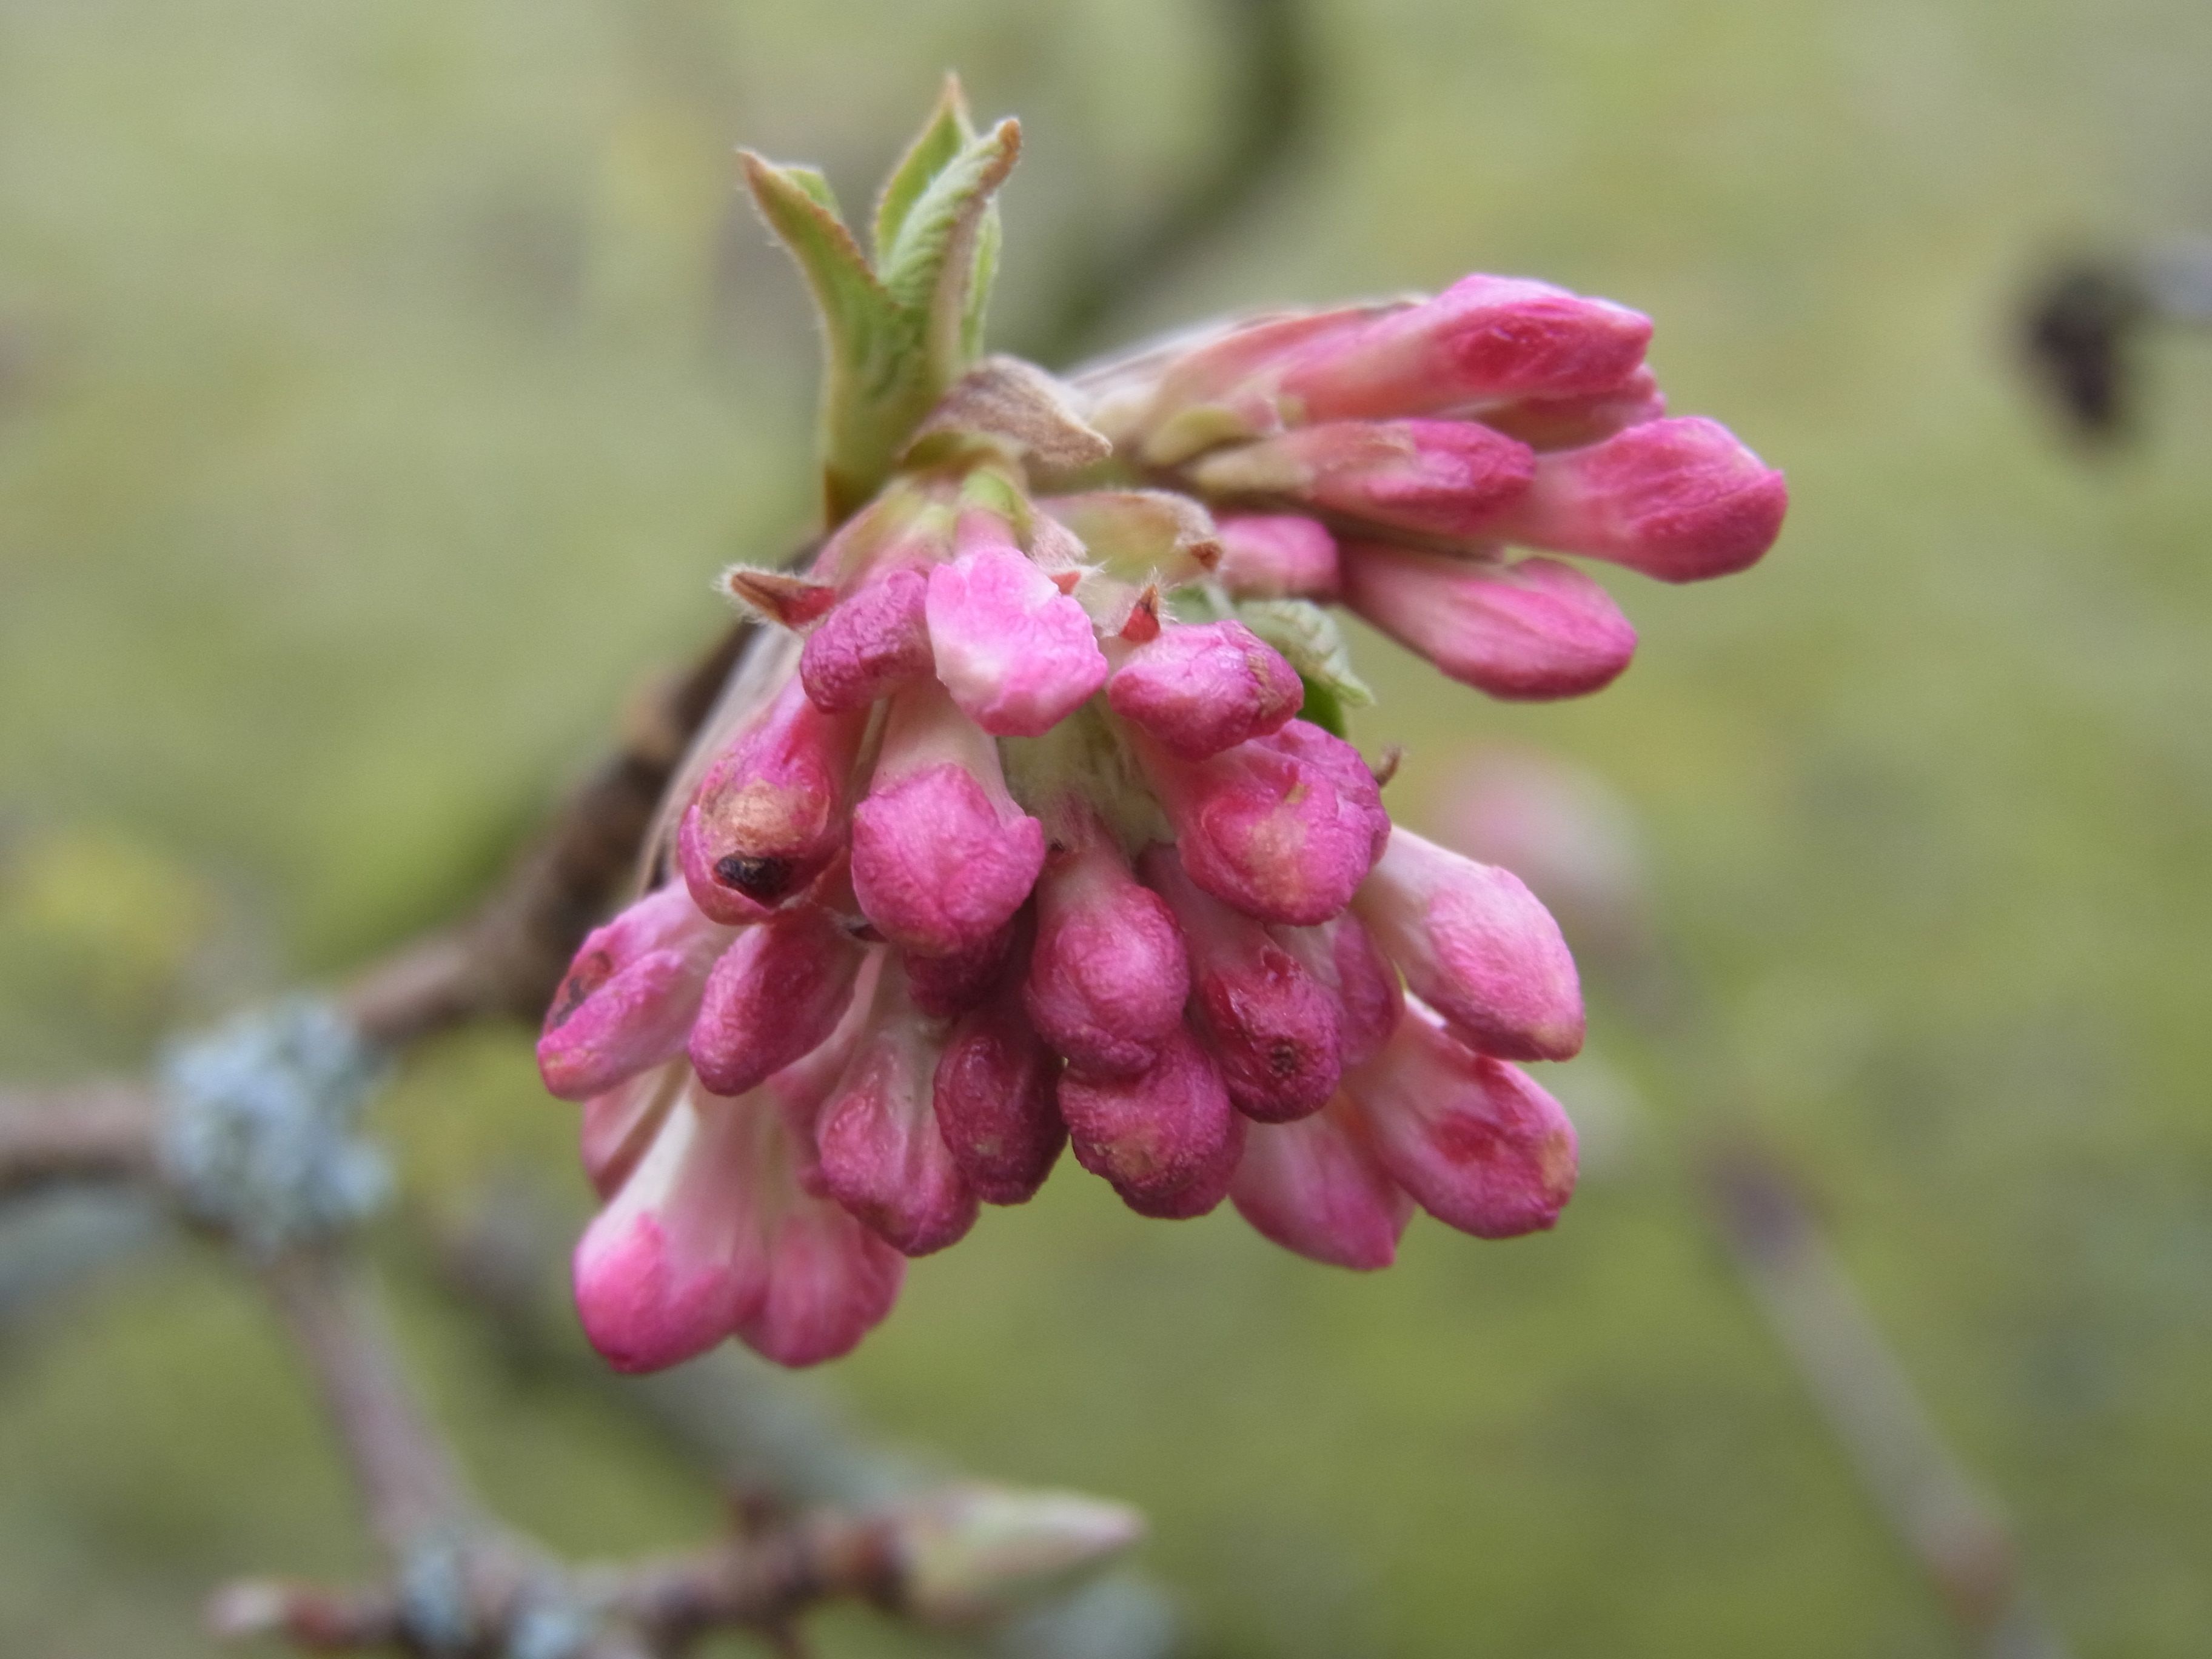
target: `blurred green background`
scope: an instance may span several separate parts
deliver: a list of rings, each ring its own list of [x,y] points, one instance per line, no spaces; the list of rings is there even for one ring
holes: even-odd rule
[[[996,1475],[1126,1497],[1154,1519],[1144,1565],[1180,1598],[1196,1654],[1940,1656],[1954,1638],[1737,1288],[1683,1171],[1684,1138],[1717,1111],[1747,1118],[1802,1175],[1942,1426],[2004,1502],[2054,1620],[2084,1656],[2201,1654],[2212,1626],[2212,350],[2178,341],[2160,363],[2145,442],[2086,465],[2027,399],[2010,355],[2011,310],[2042,258],[2075,241],[2212,226],[2212,9],[2197,0],[1690,0],[1674,5],[1316,0],[1313,129],[1247,211],[1107,321],[1098,343],[1228,307],[1442,284],[1472,267],[1536,274],[1648,310],[1674,408],[1720,416],[1792,478],[1783,544],[1754,573],[1700,589],[1612,581],[1644,639],[1633,672],[1586,704],[1508,708],[1436,684],[1370,638],[1361,659],[1385,699],[1359,735],[1409,744],[1395,808],[1434,827],[1462,750],[1499,738],[1551,748],[1610,777],[1646,817],[1662,912],[1716,1015],[1694,1055],[1649,1052],[1600,1000],[1593,1047],[1636,1085],[1558,1233],[1498,1247],[1417,1222],[1395,1271],[1364,1279],[1298,1262],[1222,1213],[1183,1226],[1140,1224],[1076,1170],[915,1271],[892,1322],[822,1382],[882,1432]],[[1238,66],[1217,8],[1146,0],[754,4],[682,0],[397,0],[353,7],[244,0],[0,0],[0,1074],[55,1078],[143,1061],[165,1029],[345,963],[445,912],[601,739],[625,695],[720,626],[711,572],[785,547],[809,509],[812,346],[798,284],[732,195],[732,145],[821,162],[859,200],[955,64],[982,113],[1024,116],[996,337],[1036,338],[1084,261],[1200,163]],[[0,1650],[40,1656],[194,1655],[205,1587],[247,1570],[343,1574],[369,1565],[341,1472],[263,1309],[209,1252],[174,1244],[0,1328]],[[579,1395],[515,1385],[460,1317],[403,1271],[407,1340],[483,1486],[513,1518],[577,1551],[680,1544],[713,1523],[715,1495],[636,1426]],[[432,1208],[526,1161],[581,1211],[568,1109],[543,1099],[521,1034],[469,1037],[427,1055],[380,1115]],[[825,1650],[878,1651],[889,1638],[848,1617]]]

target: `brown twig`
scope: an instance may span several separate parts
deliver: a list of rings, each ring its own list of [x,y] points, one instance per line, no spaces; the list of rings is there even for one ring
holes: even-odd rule
[[[152,1136],[156,1109],[150,1091],[139,1083],[112,1079],[47,1090],[0,1089],[0,1199],[63,1182],[142,1181],[153,1174]]]

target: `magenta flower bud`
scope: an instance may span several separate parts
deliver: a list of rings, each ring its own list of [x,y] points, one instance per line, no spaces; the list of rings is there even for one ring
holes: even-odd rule
[[[732,935],[700,914],[682,884],[672,883],[635,902],[586,937],[553,998],[536,1051],[547,1091],[562,1099],[584,1100],[681,1054],[709,974]]]
[[[1575,1131],[1559,1103],[1518,1068],[1469,1049],[1452,1037],[1439,1018],[1419,1003],[1412,1002],[1382,1054],[1346,1078],[1345,1088],[1372,1129],[1376,1152],[1385,1170],[1431,1214],[1459,1231],[1487,1238],[1512,1237],[1551,1227],[1574,1188],[1577,1152]]]
[[[1720,424],[1701,417],[1655,420],[1628,428],[1598,444],[1542,457],[1527,495],[1502,507],[1477,533],[1517,544],[1606,559],[1669,582],[1699,580],[1739,571],[1759,561],[1779,534],[1787,506],[1787,483]]]
[[[1034,888],[1046,854],[1042,826],[1017,806],[1006,787],[995,744],[958,712],[934,681],[920,681],[894,697],[871,791],[853,816],[851,871],[857,902],[884,938],[910,952],[945,957],[978,948],[1004,927]]]
[[[588,1181],[602,1201],[611,1198],[630,1175],[651,1144],[672,1104],[690,1081],[685,1068],[670,1064],[631,1078],[581,1104],[579,1155]]]
[[[741,933],[710,974],[688,1046],[691,1063],[706,1088],[722,1097],[743,1094],[826,1042],[849,1004],[864,951],[829,911],[810,905],[797,907]]]
[[[906,1256],[923,1255],[957,1243],[973,1226],[978,1197],[962,1176],[938,1127],[933,1103],[933,1077],[942,1044],[936,1026],[913,1006],[902,974],[893,963],[884,970],[868,1024],[861,1032],[853,1057],[821,1111],[817,1128],[822,1178],[836,1200]]]
[[[736,924],[757,921],[803,891],[844,847],[851,775],[866,721],[861,714],[825,714],[812,704],[795,675],[754,722],[737,736],[708,769],[679,823],[676,848],[684,882],[699,908],[714,920]]]
[[[925,612],[938,675],[962,710],[987,732],[1001,736],[1036,736],[1048,730],[1098,689],[1109,672],[1086,611],[1008,538],[1002,525],[987,514],[972,513],[963,518],[959,557],[930,572]]]
[[[1055,848],[1038,886],[1036,933],[1022,999],[1029,1018],[1047,1043],[1085,1073],[1098,1078],[1128,1078],[1151,1068],[1169,1037],[1181,1028],[1188,986],[1182,940],[1163,899],[1138,883],[1108,832],[1085,807],[1070,811],[1061,847]]]
[[[1510,872],[1463,857],[1400,827],[1355,900],[1356,909],[1384,952],[1398,964],[1411,988],[1443,1016],[1467,1042],[1484,1054],[1516,1060],[1565,1060],[1580,1051],[1584,1032],[1584,1014],[1575,964],[1554,921],[1539,900]]]
[[[772,1266],[768,1288],[757,1308],[738,1323],[735,1333],[750,1346],[776,1364],[792,1367],[812,1365],[845,1354],[889,1315],[902,1283],[906,1258],[832,1202],[793,1193],[769,1231],[767,1249]]]
[[[585,1231],[574,1258],[574,1290],[581,1323],[592,1345],[618,1370],[654,1370],[694,1356],[723,1339],[757,1310],[767,1292],[769,1269],[750,1189],[756,1177],[756,1143],[763,1127],[775,1127],[755,1100],[722,1101],[686,1091],[671,1104],[651,1144],[611,1201]]]
[[[954,1018],[976,1006],[994,991],[1004,976],[1018,931],[1018,919],[1006,925],[972,947],[947,956],[929,956],[902,951],[899,961],[907,976],[909,992],[919,1009],[933,1018]]]
[[[1192,465],[1188,475],[1205,491],[1229,496],[1287,498],[1380,526],[1443,537],[1464,537],[1528,489],[1535,462],[1528,447],[1483,424],[1459,421],[1397,420],[1383,422],[1334,422],[1297,428],[1261,442],[1212,453]]]
[[[1340,1071],[1339,1020],[1330,996],[1259,923],[1212,898],[1194,885],[1170,848],[1155,845],[1140,860],[1145,880],[1166,900],[1182,935],[1189,965],[1191,1022],[1214,1058],[1233,1103],[1244,1114],[1263,1122],[1285,1122],[1319,1109],[1336,1090]]]
[[[1260,921],[1316,925],[1341,910],[1380,853],[1391,829],[1377,785],[1352,747],[1304,720],[1292,720],[1276,733],[1248,741],[1200,763],[1182,763],[1150,741],[1139,739],[1143,764],[1176,832],[1182,864],[1200,889]]]
[[[969,1012],[951,1029],[933,1076],[933,1100],[938,1127],[962,1176],[983,1201],[1003,1206],[1026,1202],[1041,1188],[1068,1139],[1054,1099],[1061,1065],[1024,1016],[1016,981],[1010,977],[998,994]]]
[[[1297,352],[1275,378],[1279,399],[1310,422],[1463,412],[1486,404],[1533,397],[1563,398],[1617,388],[1640,364],[1652,329],[1648,319],[1630,309],[1529,280],[1474,274],[1426,302],[1380,314],[1354,331],[1321,337]]]
[[[1434,663],[1446,675],[1504,700],[1542,700],[1583,695],[1604,687],[1626,668],[1636,647],[1636,632],[1603,588],[1587,575],[1556,561],[1539,558],[1507,564],[1497,560],[1463,558],[1364,542],[1344,550],[1345,597],[1351,608],[1379,629]]]
[[[1070,1068],[1060,1075],[1056,1097],[1077,1160],[1085,1169],[1108,1180],[1131,1207],[1174,1208],[1186,1194],[1200,1197],[1218,1175],[1225,1152],[1241,1133],[1243,1120],[1233,1108],[1215,1064],[1189,1032],[1178,1027],[1163,1044],[1158,1060],[1148,1071],[1129,1079],[1093,1079]]]
[[[926,617],[927,579],[914,570],[898,569],[866,585],[833,608],[808,637],[801,654],[799,673],[808,696],[818,708],[833,713],[863,708],[907,683],[932,672],[933,664]]]
[[[1540,452],[1578,447],[1599,442],[1627,428],[1657,420],[1665,416],[1667,401],[1649,367],[1639,367],[1615,388],[1560,397],[1536,397],[1483,409],[1480,419]]]
[[[1250,1121],[1240,1115],[1232,1114],[1229,1134],[1218,1149],[1179,1187],[1164,1194],[1127,1189],[1118,1194],[1134,1213],[1152,1219],[1176,1220],[1195,1218],[1212,1212],[1230,1194],[1248,1142]]]
[[[1335,599],[1339,592],[1339,556],[1335,540],[1327,528],[1312,519],[1295,514],[1251,514],[1226,515],[1218,520],[1218,536],[1223,552],[1214,576],[1234,599],[1310,598],[1322,600]]]
[[[1291,665],[1239,621],[1225,620],[1203,624],[1164,626],[1155,639],[1131,652],[1107,684],[1108,703],[1115,714],[1141,727],[1171,752],[1186,760],[1200,760],[1246,740],[1279,730],[1301,708],[1305,690]]]
[[[1398,972],[1355,914],[1350,911],[1311,927],[1275,927],[1271,933],[1329,996],[1337,1018],[1341,1062],[1346,1069],[1362,1064],[1380,1049],[1402,1013],[1403,993]]]
[[[1414,1206],[1412,1199],[1385,1170],[1371,1144],[1371,1134],[1348,1099],[1340,1094],[1324,1110],[1291,1123],[1253,1127],[1230,1192],[1237,1211],[1257,1231],[1274,1243],[1314,1261],[1358,1270],[1376,1270],[1394,1264],[1397,1245]]]
[[[801,1059],[769,1077],[760,1091],[783,1120],[789,1132],[793,1179],[799,1189],[815,1198],[828,1199],[830,1194],[820,1167],[817,1127],[822,1111],[852,1060],[861,1035],[872,1023],[877,990],[889,952],[878,947],[866,951],[843,1015],[829,1037]]]

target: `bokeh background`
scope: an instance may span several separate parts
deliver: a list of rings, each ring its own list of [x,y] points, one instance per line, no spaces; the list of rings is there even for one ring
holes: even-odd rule
[[[1355,1278],[1275,1251],[1235,1218],[1142,1224],[1076,1170],[914,1272],[896,1316],[820,1385],[875,1431],[996,1475],[1126,1497],[1154,1520],[1145,1557],[1203,1655],[1940,1656],[1955,1641],[1733,1277],[1689,1170],[1698,1136],[1742,1125],[1798,1174],[1942,1429],[2005,1504],[2049,1613],[2083,1656],[2203,1653],[2212,1591],[2212,349],[2178,340],[2160,357],[2140,442],[2092,463],[2027,398],[2011,341],[2021,288],[2054,251],[2212,224],[2212,10],[2197,0],[1688,0],[1673,5],[1309,0],[1310,101],[1292,148],[1247,200],[1069,334],[1067,300],[1212,153],[1252,66],[1223,7],[1142,0],[710,3],[710,0],[0,1],[0,1073],[38,1079],[143,1062],[164,1030],[350,962],[455,904],[602,738],[624,696],[720,626],[707,578],[731,556],[772,556],[806,525],[813,350],[799,285],[732,194],[732,145],[818,162],[860,200],[954,64],[983,112],[1024,117],[995,338],[1065,354],[1231,306],[1440,285],[1471,267],[1536,274],[1648,310],[1675,408],[1721,416],[1792,478],[1790,526],[1763,567],[1708,588],[1613,583],[1644,638],[1634,670],[1584,704],[1504,708],[1359,641],[1384,703],[1358,735],[1408,744],[1396,811],[1439,831],[1462,756],[1498,740],[1554,750],[1607,777],[1643,819],[1660,915],[1708,1012],[1695,1040],[1656,1046],[1601,997],[1592,1043],[1612,1078],[1556,1073],[1592,1115],[1589,1178],[1557,1233],[1501,1247],[1417,1223],[1394,1272]],[[240,1571],[350,1573],[370,1561],[339,1468],[266,1314],[210,1251],[167,1237],[50,1291],[0,1231],[0,1650],[40,1656],[196,1655],[204,1588]],[[714,1523],[716,1495],[676,1454],[590,1394],[515,1376],[412,1263],[421,1221],[521,1178],[580,1214],[568,1109],[543,1098],[520,1033],[446,1043],[378,1111],[414,1197],[384,1231],[410,1346],[481,1484],[511,1517],[579,1552],[681,1544]],[[858,1615],[824,1627],[829,1653],[905,1650]]]

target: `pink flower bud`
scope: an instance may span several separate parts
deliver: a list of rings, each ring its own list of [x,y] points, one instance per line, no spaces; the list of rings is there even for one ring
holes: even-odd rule
[[[1303,925],[1319,923],[1341,910],[1380,853],[1391,827],[1373,778],[1352,747],[1306,721],[1292,720],[1276,733],[1255,738],[1197,764],[1178,761],[1149,740],[1139,739],[1143,764],[1176,832],[1182,866],[1200,889],[1259,920]]]
[[[1384,1168],[1430,1213],[1455,1229],[1484,1237],[1505,1237],[1550,1227],[1573,1192],[1577,1142],[1571,1125],[1559,1103],[1517,1067],[1474,1052],[1454,1039],[1433,1012],[1411,1002],[1382,1054],[1346,1078],[1346,1090],[1371,1127],[1376,1153]]]
[[[895,696],[871,791],[853,816],[852,880],[861,910],[886,939],[908,951],[945,957],[977,947],[1006,925],[1036,884],[1046,852],[1042,826],[1017,806],[1006,787],[995,744],[958,712],[935,682],[921,680]]]
[[[760,1091],[785,1122],[790,1133],[794,1182],[801,1190],[816,1198],[828,1199],[829,1188],[820,1168],[817,1128],[822,1112],[853,1058],[861,1035],[872,1024],[878,982],[889,956],[885,949],[877,948],[866,951],[844,1013],[828,1038],[803,1058],[770,1076]]]
[[[828,714],[815,708],[793,676],[754,723],[737,736],[708,771],[679,824],[677,848],[684,882],[699,908],[715,920],[735,924],[759,920],[807,888],[844,844],[851,774],[866,722],[860,714]]]
[[[1130,1079],[1092,1079],[1072,1069],[1061,1074],[1056,1097],[1076,1158],[1083,1168],[1108,1180],[1130,1206],[1173,1209],[1187,1194],[1200,1195],[1217,1178],[1224,1155],[1242,1132],[1243,1119],[1235,1112],[1214,1063],[1188,1031],[1178,1028],[1164,1043],[1152,1068]]]
[[[1188,987],[1182,943],[1165,902],[1136,882],[1110,836],[1085,808],[1070,812],[1063,844],[1054,851],[1037,890],[1037,930],[1023,998],[1030,1018],[1045,1041],[1079,1068],[1096,1077],[1130,1077],[1150,1068],[1170,1036],[1180,1030]]]
[[[691,1062],[705,1086],[717,1095],[735,1096],[749,1091],[822,1044],[836,1028],[851,998],[864,950],[828,911],[811,905],[795,908],[741,933],[710,975],[688,1047]]]
[[[1251,1123],[1245,1116],[1232,1114],[1230,1133],[1218,1149],[1179,1187],[1164,1194],[1126,1189],[1118,1194],[1134,1213],[1152,1219],[1179,1220],[1200,1218],[1212,1212],[1229,1196],[1246,1147]]]
[[[1528,489],[1534,459],[1528,447],[1483,424],[1457,421],[1399,420],[1384,422],[1342,421],[1302,427],[1261,442],[1211,453],[1193,465],[1188,474],[1202,490],[1227,496],[1287,498],[1380,526],[1444,537],[1462,537]]]
[[[1518,1060],[1565,1060],[1580,1051],[1585,1017],[1574,962],[1551,915],[1522,882],[1507,870],[1468,860],[1400,827],[1355,901],[1357,911],[1384,951],[1398,963],[1412,989],[1443,1015],[1467,1042],[1484,1054]]]
[[[1308,927],[1275,927],[1271,933],[1329,996],[1337,1018],[1341,1062],[1346,1069],[1364,1063],[1380,1049],[1402,1013],[1403,994],[1397,969],[1378,947],[1355,913],[1347,911],[1317,926]],[[1393,830],[1393,842],[1402,832]]]
[[[758,1309],[768,1291],[769,1264],[752,1198],[759,1134],[775,1123],[756,1100],[723,1101],[687,1091],[671,1104],[649,1148],[578,1243],[574,1261],[575,1294],[582,1326],[592,1346],[617,1370],[642,1372],[673,1364],[714,1346]]]
[[[1291,665],[1240,621],[1226,620],[1204,624],[1165,626],[1156,638],[1130,653],[1108,684],[1108,703],[1115,714],[1146,730],[1171,752],[1186,760],[1200,760],[1235,744],[1278,730],[1297,713],[1304,700],[1304,686]]]
[[[1585,298],[1540,282],[1474,274],[1430,301],[1377,316],[1356,331],[1319,337],[1296,353],[1275,378],[1279,399],[1310,422],[1462,412],[1493,403],[1533,397],[1562,398],[1614,389],[1639,366],[1651,331],[1647,317],[1607,301]]]
[[[1666,399],[1649,367],[1641,367],[1614,388],[1562,397],[1537,397],[1482,409],[1480,419],[1540,452],[1578,447],[1597,442],[1630,427],[1660,419],[1666,412]]]
[[[834,1203],[793,1193],[769,1231],[767,1249],[772,1265],[767,1292],[757,1310],[738,1322],[735,1333],[750,1346],[776,1364],[797,1368],[843,1356],[889,1315],[903,1281],[905,1258]]]
[[[1016,978],[1011,975],[998,994],[968,1013],[951,1029],[933,1076],[933,1109],[939,1130],[962,1175],[983,1201],[1000,1205],[1025,1203],[1042,1185],[1068,1139],[1054,1101],[1060,1065],[1024,1014]]]
[[[1328,994],[1260,924],[1208,896],[1194,885],[1170,848],[1155,846],[1140,860],[1145,880],[1166,900],[1182,932],[1189,962],[1192,1024],[1214,1058],[1232,1101],[1245,1115],[1264,1122],[1288,1121],[1318,1109],[1336,1089],[1341,1066],[1338,1017]]]
[[[1218,520],[1218,535],[1224,553],[1214,576],[1234,599],[1308,598],[1334,599],[1339,592],[1338,551],[1334,538],[1322,524],[1301,515],[1252,514],[1224,516]]]
[[[690,1083],[687,1068],[671,1064],[635,1076],[582,1103],[580,1138],[580,1158],[591,1186],[603,1200],[611,1198],[629,1176],[651,1144],[672,1104]]]
[[[931,672],[933,665],[926,616],[927,579],[916,571],[899,568],[865,586],[835,607],[807,638],[799,671],[809,698],[823,711],[837,712],[861,709],[908,682]]]
[[[1389,1267],[1414,1204],[1382,1166],[1372,1146],[1370,1133],[1349,1100],[1340,1094],[1322,1111],[1291,1123],[1254,1126],[1231,1190],[1237,1211],[1263,1237],[1289,1250],[1321,1262],[1364,1271]]]
[[[681,1054],[711,969],[731,939],[732,933],[703,917],[681,884],[672,884],[646,896],[586,937],[549,1007],[537,1051],[540,1073],[550,1092],[564,1099],[583,1100]]]
[[[1542,457],[1527,495],[1502,507],[1477,533],[1517,544],[1606,559],[1669,582],[1704,580],[1741,570],[1762,557],[1779,533],[1788,501],[1786,482],[1717,422],[1692,417],[1652,421],[1630,427],[1598,444]]]
[[[913,1006],[902,975],[893,963],[882,973],[873,1008],[849,1064],[822,1109],[817,1129],[823,1179],[836,1200],[905,1255],[923,1255],[956,1243],[973,1226],[978,1198],[962,1176],[936,1124],[932,1085],[942,1042],[934,1025]]]
[[[986,514],[970,514],[963,520],[959,557],[930,572],[925,612],[938,675],[960,708],[984,730],[996,735],[1039,736],[1097,691],[1109,672],[1087,613],[1013,544],[1000,525]]]
[[[1344,568],[1346,600],[1358,614],[1455,679],[1505,700],[1541,700],[1587,694],[1608,684],[1626,668],[1635,649],[1636,632],[1603,588],[1582,573],[1551,559],[1528,559],[1510,565],[1496,560],[1462,558],[1364,542],[1345,550]]]
[[[1175,342],[1127,366],[1130,376],[1139,384],[1152,375],[1144,392],[1129,398],[1111,385],[1098,416],[1111,432],[1142,437],[1141,455],[1149,465],[1171,467],[1213,444],[1278,432],[1287,423],[1274,390],[1282,368],[1299,349],[1353,337],[1382,308],[1364,306],[1261,317],[1229,325],[1188,346]]]
[[[1003,976],[1018,927],[1012,921],[969,948],[946,956],[927,956],[913,952],[900,952],[900,962],[916,1006],[925,1013],[939,1018],[953,1018],[977,1006],[991,994]]]

